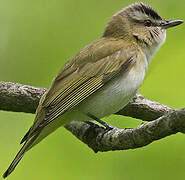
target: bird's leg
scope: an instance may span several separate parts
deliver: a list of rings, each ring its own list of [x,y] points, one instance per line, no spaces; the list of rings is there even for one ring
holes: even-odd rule
[[[107,131],[114,129],[118,129],[117,128],[111,125],[106,122],[104,122],[104,121],[89,113],[88,112],[87,116],[96,121],[102,125],[106,128],[106,132]]]

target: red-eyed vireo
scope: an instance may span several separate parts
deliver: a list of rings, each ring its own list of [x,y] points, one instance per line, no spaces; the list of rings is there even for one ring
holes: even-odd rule
[[[38,106],[34,123],[21,141],[24,145],[18,153],[13,161],[3,176],[5,178],[12,172],[25,153],[44,138],[61,126],[63,126],[73,120],[80,121],[96,120],[117,112],[125,106],[131,100],[142,83],[152,57],[159,48],[165,41],[166,35],[166,29],[183,23],[183,20],[168,20],[164,19],[150,6],[143,3],[135,3],[123,9],[114,15],[108,23],[102,36],[102,37],[83,48],[80,52],[70,59],[62,68],[49,89],[42,97]]]

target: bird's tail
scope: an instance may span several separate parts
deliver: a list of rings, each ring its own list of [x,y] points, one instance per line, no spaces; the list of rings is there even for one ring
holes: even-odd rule
[[[3,175],[3,178],[5,178],[12,173],[15,168],[20,161],[27,150],[29,150],[33,143],[36,139],[40,133],[37,133],[37,134],[33,136],[25,142],[21,149],[20,150],[17,154],[16,156],[6,171]]]

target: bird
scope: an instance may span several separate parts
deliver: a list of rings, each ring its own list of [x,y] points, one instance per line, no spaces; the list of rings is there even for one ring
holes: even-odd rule
[[[138,2],[125,7],[114,15],[108,22],[101,37],[86,46],[70,59],[66,62],[52,82],[51,86],[41,98],[37,109],[35,119],[29,130],[21,141],[22,147],[6,171],[3,175],[4,178],[11,174],[26,152],[50,134],[60,127],[72,121],[85,121],[100,120],[105,117],[117,112],[129,103],[136,93],[143,81],[152,58],[166,39],[166,29],[179,25],[184,21],[175,19],[171,20],[167,20],[159,15],[150,5],[140,2]]]

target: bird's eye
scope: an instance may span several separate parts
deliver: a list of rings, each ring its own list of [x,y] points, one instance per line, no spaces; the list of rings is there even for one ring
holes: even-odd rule
[[[147,19],[149,20],[145,20],[144,23],[145,26],[150,27],[152,24],[151,20]]]

